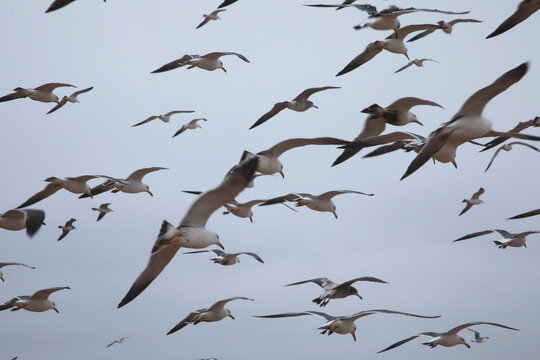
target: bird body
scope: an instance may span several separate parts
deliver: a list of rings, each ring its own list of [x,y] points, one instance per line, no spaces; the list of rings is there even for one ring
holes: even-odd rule
[[[96,211],[100,212],[96,221],[98,221],[102,219],[106,214],[115,211],[107,207],[111,204],[109,203],[103,203],[105,204],[101,204],[99,208],[92,208],[92,210]]]
[[[207,23],[212,20],[217,20],[221,19],[218,14],[223,11],[226,11],[226,9],[216,9],[218,10],[214,10],[212,13],[203,15],[204,19],[196,28],[197,29],[203,26]]]
[[[0,228],[3,228],[7,230],[16,231],[26,229],[27,236],[31,237],[37,233],[43,224],[45,217],[45,213],[43,210],[25,209],[11,209],[0,215]]]
[[[144,120],[140,122],[133,125],[131,126],[133,127],[141,125],[149,122],[153,120],[158,119],[165,123],[167,123],[170,121],[170,117],[175,114],[184,113],[192,113],[195,111],[187,110],[174,110],[164,114],[151,116]]]
[[[198,121],[208,121],[204,118],[197,118],[192,120],[186,124],[182,125],[182,127],[172,136],[174,137],[180,134],[189,129],[193,129],[202,128],[198,123]]]
[[[484,201],[480,200],[479,197],[485,192],[484,188],[481,187],[476,193],[475,192],[471,198],[472,199],[463,199],[462,203],[466,203],[466,206],[459,215],[460,216],[462,215],[469,210],[472,206],[477,205],[484,203]]]
[[[156,73],[163,72],[175,69],[179,67],[186,66],[190,69],[196,67],[209,71],[213,71],[217,69],[222,69],[225,73],[226,71],[220,58],[221,56],[230,55],[235,55],[245,62],[249,63],[249,60],[244,56],[240,54],[232,52],[213,52],[201,56],[199,55],[185,55],[178,59],[172,61],[151,72]]]
[[[148,168],[144,168],[137,170],[132,173],[125,179],[119,179],[104,175],[99,176],[109,179],[103,183],[91,189],[90,194],[83,194],[78,198],[85,198],[89,196],[94,196],[110,190],[114,193],[118,192],[133,193],[145,192],[153,196],[152,192],[149,190],[149,186],[142,182],[142,178],[149,173],[161,170],[167,170],[167,168],[161,167],[152,167]]]
[[[185,252],[185,254],[191,254],[207,252],[213,252],[219,257],[210,259],[212,261],[215,263],[226,266],[230,266],[240,262],[239,256],[244,254],[252,257],[261,263],[265,263],[257,254],[250,252],[245,252],[227,253],[219,249],[211,249],[209,250],[201,250],[197,251]]]
[[[36,312],[42,312],[48,310],[53,310],[58,313],[59,312],[54,302],[47,298],[54,292],[66,289],[71,289],[68,287],[56,287],[52,288],[44,289],[35,292],[32,296],[21,296],[15,297],[0,306],[0,311],[8,309],[11,309],[11,311],[16,311],[22,309],[29,311]]]
[[[62,240],[65,236],[67,236],[69,232],[76,229],[76,227],[72,224],[77,220],[74,218],[72,218],[66,222],[64,226],[61,225],[57,227],[63,230],[61,235],[60,236],[57,240],[58,241]]]
[[[87,196],[92,196],[91,190],[86,181],[99,177],[94,175],[82,175],[84,176],[73,177],[69,177],[62,179],[55,177],[50,177],[44,180],[49,183],[44,189],[31,197],[22,204],[17,207],[20,208],[24,208],[40,201],[52,195],[62,188],[70,192],[77,194],[83,194]]]
[[[23,98],[27,97],[33,100],[41,102],[54,102],[58,104],[60,103],[59,97],[52,92],[52,91],[59,87],[74,87],[74,85],[62,83],[48,83],[33,89],[28,87],[28,89],[19,87],[15,88],[13,93],[4,96],[0,98],[0,102],[8,101],[16,99]]]

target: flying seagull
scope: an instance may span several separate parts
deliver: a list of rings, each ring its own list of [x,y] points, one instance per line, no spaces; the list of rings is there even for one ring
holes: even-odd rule
[[[22,263],[14,262],[0,262],[0,269],[6,266],[10,266],[15,265],[23,266],[28,268],[35,269],[35,267],[27,265]],[[5,281],[3,275],[2,271],[0,271],[0,280]]]
[[[516,11],[493,31],[493,32],[486,37],[486,39],[494,37],[499,35],[509,30],[526,19],[540,9],[540,0],[522,0],[518,5],[518,7]]]
[[[490,337],[481,337],[479,332],[472,329],[466,328],[470,331],[474,333],[475,337],[473,340],[470,341],[477,343],[482,343],[486,341]]]
[[[314,299],[312,301],[322,307],[326,306],[331,299],[339,299],[354,295],[361,299],[362,299],[357,290],[352,284],[358,281],[365,281],[383,283],[387,284],[387,282],[374,277],[361,277],[350,280],[340,284],[335,283],[326,277],[321,277],[297,282],[285,285],[286,286],[293,286],[312,282],[324,289],[324,292]]]
[[[85,89],[77,91],[68,96],[64,96],[57,105],[50,110],[47,114],[54,112],[66,104],[68,101],[72,103],[79,103],[79,101],[77,98],[78,95],[91,91],[94,87],[90,87]]]
[[[529,148],[538,152],[540,152],[540,149],[527,143],[516,141],[517,142],[513,142],[506,144],[503,145],[496,150],[488,165],[485,170],[486,173],[488,169],[489,169],[495,159],[500,152],[502,150],[507,151],[511,151],[513,145],[521,145]]]
[[[225,73],[226,71],[223,64],[219,58],[226,55],[235,55],[245,62],[249,63],[249,60],[244,56],[238,53],[232,52],[213,52],[201,56],[199,55],[185,55],[178,59],[172,61],[151,72],[154,73],[158,73],[176,69],[176,68],[188,65],[188,69],[198,67],[205,70],[212,71],[218,69],[222,69]]]
[[[287,101],[276,103],[271,110],[266,113],[259,118],[249,129],[252,129],[260,125],[268,120],[286,108],[299,112],[305,111],[313,107],[318,109],[319,108],[311,101],[307,99],[314,93],[329,89],[337,89],[341,87],[329,86],[325,86],[323,87],[311,88],[307,89],[302,92],[296,97],[291,101]]]
[[[167,170],[167,168],[161,167],[151,167],[149,168],[144,168],[137,170],[132,173],[125,179],[120,179],[102,175],[99,177],[104,177],[108,179],[103,183],[91,189],[90,194],[86,193],[80,196],[79,198],[91,197],[110,190],[114,193],[118,192],[133,193],[146,192],[153,196],[153,195],[148,186],[142,182],[142,178],[146,175],[153,172],[161,170]]]
[[[100,212],[99,213],[99,214],[96,221],[98,221],[102,219],[107,213],[115,211],[107,207],[112,203],[103,203],[105,204],[101,204],[99,208],[92,208],[92,210]]]
[[[13,93],[4,96],[0,98],[0,102],[10,101],[11,100],[28,97],[33,100],[43,102],[54,102],[58,104],[60,103],[58,96],[53,93],[54,90],[59,87],[75,87],[74,85],[63,83],[47,83],[32,89],[27,89],[19,87],[15,88]]]
[[[196,325],[202,322],[212,322],[219,321],[225,318],[225,317],[229,317],[234,320],[235,318],[231,313],[229,309],[225,309],[224,307],[227,303],[231,301],[240,299],[253,301],[255,300],[245,297],[237,296],[221,300],[215,303],[209,308],[200,309],[192,312],[188,315],[170,330],[167,335],[171,334],[183,328],[190,323]]]
[[[115,344],[121,344],[125,341],[123,340],[130,338],[128,337],[123,337],[117,340],[115,340],[106,346],[106,348],[110,347]]]
[[[503,249],[509,246],[512,247],[526,247],[526,238],[528,235],[540,233],[540,231],[530,231],[512,234],[504,230],[498,229],[494,229],[492,230],[488,230],[472,233],[464,236],[460,238],[453,241],[454,242],[465,240],[476,237],[492,233],[493,232],[498,232],[503,238],[497,241],[493,241],[499,248]]]
[[[28,236],[31,237],[36,234],[44,223],[45,213],[43,210],[29,209],[11,209],[0,215],[0,228],[15,231],[25,229]]]
[[[251,179],[257,166],[257,158],[253,157],[244,161],[230,169],[220,185],[202,194],[193,202],[177,228],[166,221],[163,222],[156,241],[153,246],[148,263],[145,268],[135,281],[118,306],[122,307],[138,296],[161,272],[181,247],[200,249],[215,244],[223,249],[223,245],[219,241],[219,237],[216,233],[206,230],[205,226],[210,216],[219,208],[236,197],[244,189]]]
[[[397,342],[378,352],[379,353],[387,351],[404,344],[421,336],[427,336],[432,338],[428,341],[421,344],[434,348],[438,345],[446,347],[456,346],[454,345],[462,344],[469,348],[471,346],[464,340],[466,339],[456,334],[460,331],[471,326],[487,324],[512,330],[520,331],[518,329],[495,323],[489,322],[470,322],[455,327],[445,332],[440,333],[434,332],[423,332],[405,339]]]
[[[29,311],[36,312],[40,312],[52,309],[58,313],[59,313],[54,302],[48,299],[49,295],[54,292],[66,289],[70,289],[70,287],[53,287],[36,291],[33,295],[29,296],[18,296],[13,298],[0,306],[0,311],[11,309],[11,311],[16,311],[22,309]]]
[[[219,257],[210,259],[213,262],[221,265],[228,266],[233,265],[240,262],[239,257],[241,255],[248,255],[252,257],[261,263],[265,263],[257,254],[250,252],[245,252],[227,253],[219,249],[210,249],[208,250],[201,250],[188,252],[184,252],[184,254],[193,254],[197,253],[212,252],[214,253]]]
[[[91,175],[82,175],[84,176],[72,177],[66,177],[64,180],[56,177],[50,177],[44,180],[44,181],[49,183],[44,189],[34,195],[17,207],[17,209],[26,207],[36,203],[52,195],[61,189],[63,189],[76,194],[83,194],[92,197],[91,190],[87,183],[89,180],[97,178],[99,176]]]
[[[479,190],[472,195],[471,199],[465,199],[461,202],[466,203],[465,207],[458,216],[462,215],[466,212],[474,205],[478,205],[483,203],[485,202],[479,199],[479,198],[485,191],[483,187],[482,186]]]
[[[221,12],[226,11],[226,9],[216,9],[218,10],[214,10],[212,13],[203,15],[204,19],[196,28],[197,29],[203,26],[212,20],[217,20],[221,19],[218,14]]]
[[[536,127],[540,126],[540,117],[537,116],[533,119],[526,121],[518,123],[515,127],[507,132],[518,133],[527,128],[532,127]],[[511,138],[508,136],[499,136],[484,145],[484,148],[479,152],[483,152],[495,147],[500,144]]]
[[[77,220],[74,218],[72,218],[66,222],[65,225],[61,226],[62,225],[58,226],[58,228],[62,229],[62,233],[58,239],[57,241],[63,240],[62,239],[66,236],[67,236],[70,231],[76,229],[76,227],[72,224]]]
[[[198,124],[198,121],[208,121],[204,118],[197,118],[192,120],[186,124],[182,125],[182,127],[171,137],[175,137],[180,134],[189,129],[193,129],[200,128],[202,127]]]
[[[424,62],[426,61],[430,61],[434,62],[439,63],[438,61],[431,59],[427,58],[423,58],[421,59],[414,59],[409,62],[404,66],[395,71],[395,73],[401,72],[402,71],[408,68],[413,65],[417,66],[418,67],[424,67]]]
[[[192,113],[195,111],[189,110],[174,110],[162,115],[153,115],[142,121],[131,126],[133,127],[141,125],[149,122],[153,120],[158,119],[166,123],[170,122],[170,117],[175,114],[184,113]]]
[[[409,40],[408,41],[408,42],[412,42],[422,38],[430,34],[439,29],[440,29],[447,34],[451,34],[453,29],[453,26],[458,23],[463,23],[470,22],[477,23],[481,22],[481,21],[474,19],[455,19],[453,20],[448,22],[442,21],[436,23],[440,26],[436,28],[431,28],[426,30],[421,33],[416,35]]]
[[[359,318],[378,313],[397,314],[423,318],[437,318],[441,316],[426,316],[390,310],[380,309],[375,310],[369,310],[356,313],[349,316],[332,316],[322,312],[312,311],[307,311],[296,313],[287,313],[259,316],[254,316],[260,318],[274,318],[293,317],[307,315],[313,315],[320,316],[326,319],[328,322],[318,329],[323,331],[320,333],[330,335],[334,332],[340,334],[351,334],[355,342],[356,340],[356,325],[353,323]]]

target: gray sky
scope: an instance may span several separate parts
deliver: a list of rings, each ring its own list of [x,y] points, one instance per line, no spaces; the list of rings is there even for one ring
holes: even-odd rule
[[[263,177],[256,180],[256,187],[240,194],[239,201],[278,196],[292,191],[318,193],[339,188],[375,193],[375,197],[344,195],[334,198],[339,218],[302,208],[296,214],[281,206],[254,208],[254,223],[216,211],[206,227],[218,233],[227,251],[254,251],[266,261],[263,265],[247,257],[232,268],[211,264],[209,254],[181,255],[182,249],[154,282],[136,300],[121,309],[115,308],[145,265],[163,218],[177,225],[194,198],[180,191],[184,189],[206,190],[216,186],[245,149],[257,152],[287,138],[329,136],[351,139],[360,132],[366,115],[358,112],[375,102],[384,107],[400,97],[414,96],[435,101],[445,109],[423,106],[412,109],[425,126],[414,124],[398,129],[426,135],[452,116],[470,95],[525,60],[532,64],[526,77],[490,102],[483,113],[501,132],[537,115],[540,56],[538,48],[538,13],[498,38],[483,39],[516,9],[518,1],[497,2],[479,1],[401,1],[396,5],[472,11],[466,16],[484,21],[478,24],[457,24],[451,37],[440,32],[408,45],[410,58],[429,57],[441,62],[393,73],[408,62],[404,56],[384,52],[354,71],[338,78],[333,76],[370,43],[389,34],[368,29],[352,30],[366,15],[354,9],[334,10],[302,7],[307,1],[277,0],[270,2],[240,0],[221,14],[222,19],[195,30],[203,15],[212,11],[221,1],[78,1],[56,12],[43,14],[51,1],[11,1],[0,4],[0,26],[4,34],[0,96],[17,87],[35,87],[48,82],[64,82],[95,89],[79,97],[81,104],[69,104],[51,115],[44,114],[54,106],[25,99],[0,104],[0,148],[2,152],[1,212],[15,207],[44,187],[44,178],[100,174],[123,177],[142,167],[161,166],[171,168],[144,177],[155,196],[118,193],[82,200],[64,190],[31,207],[46,210],[46,224],[32,240],[23,233],[1,230],[0,261],[22,261],[38,269],[6,268],[0,301],[52,286],[69,286],[73,289],[51,295],[61,313],[2,312],[0,357],[27,359],[194,359],[213,356],[221,360],[310,358],[433,359],[538,358],[540,236],[530,236],[527,248],[498,250],[493,244],[495,234],[454,244],[451,240],[475,231],[499,227],[512,232],[539,230],[538,218],[506,221],[506,217],[539,207],[537,155],[525,147],[502,153],[487,173],[483,171],[493,152],[478,153],[478,148],[467,143],[457,151],[458,170],[447,164],[427,164],[403,182],[398,181],[414,155],[399,152],[372,160],[359,155],[336,167],[329,166],[341,151],[332,146],[298,148],[282,155],[286,178]],[[311,302],[321,291],[315,284],[284,288],[287,283],[321,276],[340,282],[360,276],[376,276],[391,284],[357,283],[363,302],[356,298],[331,301],[324,311],[336,316],[377,308],[443,316],[434,320],[379,314],[357,320],[357,343],[348,335],[320,336],[317,328],[325,323],[322,318],[258,319],[250,315],[318,309]],[[490,340],[480,345],[430,349],[415,341],[381,355],[375,353],[396,341],[422,331],[442,331],[468,321],[494,321],[521,329],[520,333],[487,326],[476,328]],[[183,68],[160,74],[149,72],[184,54],[203,54],[214,51],[235,51],[248,57],[250,65],[233,56],[222,58],[228,72]],[[256,302],[236,301],[227,305],[237,319],[189,326],[170,336],[164,334],[190,312],[231,296],[250,296]],[[315,94],[311,99],[319,108],[300,113],[286,110],[254,130],[247,129],[278,101],[290,100],[306,88],[329,85],[342,87]],[[196,110],[194,114],[176,115],[169,124],[155,121],[132,129],[134,122],[175,109]],[[485,203],[458,217],[463,200],[483,186]],[[456,18],[440,14],[422,13],[401,16],[402,25]],[[208,118],[199,129],[171,138],[180,125],[196,117]],[[76,229],[58,244],[58,227],[71,217],[77,218]],[[115,211],[96,224],[97,213],[89,209],[107,201]],[[105,345],[124,335],[132,338],[106,350]],[[70,88],[55,90],[60,96],[72,93]],[[376,2],[383,9],[389,2]]]

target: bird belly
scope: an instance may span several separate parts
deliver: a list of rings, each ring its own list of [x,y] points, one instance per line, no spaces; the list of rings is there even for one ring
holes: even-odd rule
[[[37,90],[29,90],[29,92],[28,97],[32,99],[33,100],[43,102],[58,102],[58,97],[50,92],[46,92]]]
[[[455,335],[446,335],[439,337],[436,343],[439,345],[447,347],[451,347],[457,345],[461,342],[459,336]]]
[[[286,106],[291,110],[298,111],[296,112],[301,112],[305,111],[309,109],[309,107],[306,102],[301,102],[293,101],[288,104],[290,105]]]
[[[332,204],[328,201],[323,201],[314,199],[312,200],[305,201],[305,205],[309,208],[316,211],[325,212],[330,212],[334,209],[333,208]]]
[[[403,41],[395,39],[387,39],[387,44],[384,49],[391,52],[401,54],[406,54],[408,50]]]
[[[376,30],[391,30],[399,27],[399,22],[396,17],[384,17],[384,16],[370,23],[368,23],[364,26],[368,26]]]
[[[276,158],[263,155],[258,155],[258,160],[257,171],[263,174],[267,175],[271,175],[281,171],[282,167],[282,165],[280,161]]]
[[[206,229],[198,227],[181,227],[176,230],[170,242],[183,247],[195,249],[205,248],[216,242],[217,236],[215,233],[206,230]]]
[[[456,153],[456,147],[454,144],[450,143],[446,143],[437,153],[435,153],[433,157],[438,161],[444,163],[446,163],[454,161]]]
[[[450,136],[453,142],[458,142],[460,146],[460,144],[483,136],[491,130],[491,122],[483,117],[475,116],[466,116],[459,119],[453,124],[448,127],[454,130]]]
[[[514,247],[520,247],[524,246],[525,242],[525,239],[522,237],[517,237],[506,241],[507,246]]]
[[[90,189],[86,183],[74,182],[72,183],[68,182],[63,184],[63,187],[70,192],[77,194],[86,193],[90,193]]]
[[[0,228],[3,228],[9,230],[16,231],[21,230],[26,228],[26,224],[25,223],[24,218],[19,219],[5,218],[0,218]]]
[[[200,59],[190,61],[190,64],[206,70],[211,71],[215,70],[219,67],[219,63],[215,60],[208,59],[204,58],[200,58]]]
[[[232,213],[237,216],[243,218],[247,218],[253,215],[253,213],[251,210],[251,209],[244,207],[239,207],[231,209],[231,213]]]
[[[336,320],[329,326],[329,330],[339,334],[348,334],[356,330],[356,327],[353,322],[349,321],[346,321]]]

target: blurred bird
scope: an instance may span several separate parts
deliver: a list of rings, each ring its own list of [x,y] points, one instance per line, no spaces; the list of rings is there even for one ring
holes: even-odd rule
[[[498,232],[503,238],[497,241],[493,241],[499,248],[503,249],[509,246],[512,247],[526,247],[526,238],[528,235],[540,233],[540,231],[529,231],[520,233],[516,233],[512,234],[504,230],[498,229],[492,229],[473,233],[466,235],[460,238],[453,241],[454,242],[460,241],[484,235],[489,234],[494,232]]]
[[[239,257],[241,255],[248,255],[252,257],[261,263],[265,263],[257,254],[250,252],[245,252],[227,253],[219,249],[210,249],[208,250],[201,250],[188,252],[184,252],[184,254],[192,254],[208,252],[212,252],[216,254],[217,258],[209,259],[214,262],[221,265],[228,266],[233,265],[240,262]]]
[[[536,147],[526,143],[517,141],[506,144],[503,145],[496,150],[488,165],[485,170],[486,173],[488,169],[489,169],[496,157],[499,153],[502,150],[507,151],[511,151],[512,149],[512,145],[521,145],[529,148],[538,152],[540,152],[540,149],[536,148]]]
[[[204,19],[205,18],[196,28],[197,29],[203,26],[212,20],[217,20],[221,19],[218,14],[221,12],[226,11],[226,9],[216,9],[218,10],[214,10],[212,13],[203,15]]]
[[[73,93],[69,96],[64,96],[57,105],[50,110],[50,111],[46,113],[49,114],[57,110],[66,104],[68,101],[72,103],[79,103],[79,101],[77,98],[78,95],[91,91],[94,87],[90,87],[85,89],[77,91]]]
[[[2,305],[0,305],[0,311],[11,309],[11,311],[16,311],[22,309],[29,311],[36,312],[42,312],[51,309],[59,313],[54,302],[48,299],[49,295],[54,292],[66,289],[70,289],[70,287],[53,287],[36,291],[33,295],[29,296],[18,296],[13,298]]]
[[[200,128],[202,127],[198,124],[198,121],[208,121],[204,118],[197,118],[192,120],[188,123],[183,125],[182,126],[172,137],[175,137],[180,134],[189,129],[193,129]]]
[[[508,218],[509,219],[518,219],[525,218],[533,216],[540,215],[540,209],[535,209],[537,210],[534,210],[519,214],[515,216]]]
[[[170,330],[167,335],[171,334],[183,328],[190,323],[196,325],[202,322],[212,322],[219,321],[225,318],[225,317],[229,317],[234,320],[235,318],[231,313],[229,309],[225,309],[224,307],[228,302],[239,299],[254,301],[255,300],[245,297],[238,296],[222,300],[215,303],[208,309],[200,309],[192,312]]]
[[[115,211],[107,207],[112,203],[103,203],[105,204],[101,204],[99,208],[92,208],[92,210],[100,212],[99,213],[99,214],[96,221],[98,221],[102,219],[107,213]]]
[[[540,117],[537,116],[533,119],[523,122],[519,122],[515,127],[507,132],[518,133],[527,128],[532,127],[536,127],[540,126]],[[500,136],[485,144],[483,149],[479,152],[483,152],[495,147],[500,144],[511,138],[508,136]]]
[[[281,111],[286,108],[299,112],[305,111],[313,107],[318,109],[318,107],[311,102],[308,98],[315,93],[318,92],[329,89],[337,89],[341,87],[329,86],[323,86],[325,87],[311,88],[307,89],[302,92],[296,97],[291,101],[287,101],[276,103],[271,110],[266,113],[257,120],[249,129],[252,129],[260,125],[268,120],[277,114]]]
[[[44,223],[45,213],[43,210],[27,209],[11,209],[0,215],[0,228],[15,231],[25,229],[28,236],[31,237],[36,234]]]
[[[422,38],[430,34],[439,29],[440,29],[447,34],[451,34],[453,29],[453,26],[458,23],[462,23],[469,22],[477,23],[481,22],[481,21],[474,19],[456,19],[448,22],[442,21],[438,22],[439,27],[435,28],[431,28],[426,30],[421,33],[416,35],[407,42],[412,42]]]
[[[11,266],[16,265],[23,266],[28,268],[35,269],[35,267],[27,265],[22,263],[14,262],[0,262],[0,269],[6,266]],[[0,271],[0,280],[5,281],[2,271]]]
[[[68,234],[71,230],[75,230],[77,228],[72,224],[77,220],[74,218],[72,218],[66,222],[65,225],[61,226],[61,225],[57,227],[63,230],[61,235],[60,236],[57,241],[59,241],[63,239],[64,237],[68,235]]]
[[[499,35],[509,30],[526,19],[538,10],[540,9],[540,0],[522,0],[518,5],[518,7],[516,11],[493,31],[493,32],[486,37],[486,39],[494,37]]]
[[[15,88],[13,93],[4,96],[0,98],[0,102],[10,101],[11,100],[28,97],[33,100],[43,102],[54,102],[58,104],[60,103],[58,96],[53,93],[54,90],[59,87],[75,87],[74,85],[63,83],[48,83],[37,87],[33,89],[27,89],[19,87]]]
[[[149,122],[156,119],[159,119],[164,122],[167,123],[170,121],[170,117],[175,114],[182,113],[192,113],[195,111],[187,110],[174,110],[162,115],[153,115],[142,121],[131,126],[133,127],[141,125]]]
[[[425,61],[430,61],[434,62],[439,63],[438,61],[431,59],[427,58],[424,58],[420,59],[414,59],[404,66],[395,71],[395,73],[397,73],[402,71],[413,65],[417,66],[418,67],[424,67],[424,65],[423,65]]]
[[[458,216],[462,215],[466,212],[474,205],[478,205],[483,203],[485,202],[479,199],[479,198],[485,191],[483,187],[481,187],[477,192],[472,195],[471,199],[465,199],[461,201],[467,204],[466,205],[465,207]]]
[[[490,338],[488,337],[481,337],[479,332],[469,328],[466,328],[470,331],[474,333],[475,337],[473,340],[470,341],[477,343],[481,343],[486,342],[484,341]]]
[[[31,197],[22,204],[17,207],[17,209],[26,207],[36,203],[52,195],[61,189],[63,189],[76,194],[83,194],[92,197],[91,190],[87,183],[89,180],[97,178],[99,176],[91,175],[82,175],[84,176],[72,177],[67,177],[63,179],[54,177],[50,177],[44,180],[49,183],[44,189]]]
[[[218,69],[222,69],[225,73],[226,71],[223,64],[219,58],[226,55],[235,55],[245,62],[249,63],[249,60],[244,56],[240,54],[232,52],[213,52],[201,56],[199,55],[185,55],[178,59],[172,61],[151,72],[154,73],[158,73],[176,69],[176,68],[188,65],[188,69],[198,67],[205,70],[212,71]]]
[[[107,348],[115,344],[121,344],[125,341],[123,340],[130,338],[128,337],[123,337],[117,340],[115,340],[106,346],[106,348]]]
[[[449,347],[462,344],[469,348],[471,347],[462,337],[456,334],[460,331],[471,326],[486,324],[503,328],[519,331],[518,329],[495,323],[489,322],[470,322],[455,327],[445,332],[440,333],[434,332],[423,332],[405,339],[397,342],[378,352],[379,353],[387,351],[404,344],[421,336],[427,336],[432,338],[428,341],[421,344],[434,348],[438,345],[446,347]]]

